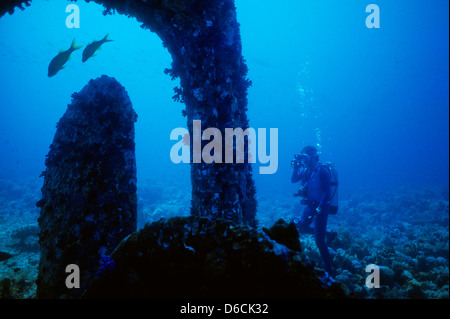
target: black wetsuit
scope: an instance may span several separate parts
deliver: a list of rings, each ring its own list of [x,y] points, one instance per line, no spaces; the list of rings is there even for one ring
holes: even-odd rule
[[[292,182],[296,182],[301,181],[302,186],[307,187],[307,196],[303,202],[306,204],[302,216],[297,224],[297,228],[300,233],[313,234],[324,264],[324,268],[330,276],[334,275],[331,258],[326,242],[327,231],[326,231],[329,208],[329,202],[331,183],[331,174],[328,168],[321,164],[317,164],[314,168],[306,169],[295,169],[292,178]],[[314,228],[309,227],[314,220]],[[320,213],[315,212],[318,207],[320,208]]]

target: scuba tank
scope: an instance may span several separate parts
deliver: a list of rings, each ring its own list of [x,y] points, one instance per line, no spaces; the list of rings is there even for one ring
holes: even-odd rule
[[[333,214],[331,215],[337,214],[338,208],[338,175],[337,171],[334,166],[334,163],[330,162],[326,162],[315,167],[323,166],[329,169],[331,178],[330,183],[330,197],[328,200],[329,206],[329,210],[328,214]],[[306,205],[308,200],[308,188],[309,180],[311,177],[312,171],[307,178],[307,181],[300,186],[298,191],[294,195],[294,197],[299,197],[299,196],[304,198],[301,203]],[[303,168],[302,174],[306,174],[306,170]]]
[[[338,175],[337,171],[334,166],[334,163],[328,162],[323,165],[325,166],[330,170],[331,176],[330,189],[329,210],[329,214],[337,214],[338,208]]]

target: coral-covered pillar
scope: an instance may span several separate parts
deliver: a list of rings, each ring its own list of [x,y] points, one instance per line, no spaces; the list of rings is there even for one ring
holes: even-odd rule
[[[216,1],[215,5],[204,7],[197,14],[199,19],[196,24],[180,32],[178,40],[170,46],[174,60],[170,74],[180,78],[181,88],[176,89],[176,96],[186,104],[187,123],[192,141],[195,137],[193,126],[193,120],[200,120],[202,132],[208,128],[218,128],[222,134],[222,163],[207,164],[202,159],[201,163],[195,163],[193,143],[191,145],[192,216],[215,216],[254,226],[256,222],[255,217],[256,210],[255,187],[253,182],[251,166],[248,162],[248,144],[245,143],[245,163],[225,163],[225,128],[241,128],[245,131],[249,125],[246,115],[247,107],[247,92],[250,82],[246,79],[247,68],[242,55],[239,28],[236,18],[236,12],[233,1]],[[202,141],[202,149],[209,141]],[[236,150],[236,141],[232,147]]]
[[[45,180],[42,189],[42,198],[37,204],[41,209],[39,220],[40,231],[39,236],[41,255],[37,285],[37,297],[42,298],[55,298],[63,295],[76,296],[79,289],[68,289],[65,284],[66,274],[65,269],[68,264],[77,264],[80,270],[81,285],[97,271],[102,256],[110,253],[124,237],[136,230],[136,165],[135,158],[134,125],[137,118],[125,89],[113,78],[103,76],[91,81],[78,93],[73,94],[72,102],[58,124],[56,133],[46,160]]]
[[[225,128],[241,128],[245,131],[249,126],[247,115],[247,90],[251,83],[246,77],[248,70],[243,57],[239,27],[236,17],[236,10],[233,0],[212,0],[210,1],[167,1],[165,11],[177,12],[177,14],[168,16],[162,14],[168,21],[169,28],[162,28],[158,25],[147,24],[147,26],[159,34],[173,58],[172,68],[166,72],[174,78],[179,77],[181,88],[175,88],[175,98],[185,103],[186,107],[184,113],[187,117],[187,123],[192,141],[193,133],[193,120],[201,120],[202,133],[206,128],[216,128],[220,130],[224,139]],[[253,226],[256,224],[256,210],[255,189],[251,166],[248,162],[248,144],[245,143],[245,163],[223,163],[216,163],[208,164],[203,161],[196,163],[191,159],[192,203],[191,213],[195,216],[207,216],[220,217]],[[225,141],[222,140],[222,155],[225,154]],[[193,154],[192,142],[191,144],[191,158]],[[203,146],[210,141],[202,141]]]

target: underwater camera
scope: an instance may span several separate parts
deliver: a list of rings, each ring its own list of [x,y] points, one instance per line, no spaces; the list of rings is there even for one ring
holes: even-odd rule
[[[291,167],[300,166],[304,166],[303,162],[306,158],[307,157],[303,154],[301,155],[295,154],[294,156],[294,160],[291,161]]]
[[[300,166],[302,165],[302,163],[298,161],[294,160],[292,160],[291,163],[291,167]]]

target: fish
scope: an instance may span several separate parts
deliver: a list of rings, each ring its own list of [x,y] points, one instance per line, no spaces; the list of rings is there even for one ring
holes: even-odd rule
[[[51,61],[48,68],[48,77],[50,77],[54,76],[57,72],[65,67],[64,64],[68,61],[70,60],[70,56],[72,52],[79,49],[83,47],[84,46],[76,46],[75,43],[75,39],[73,39],[71,46],[68,50],[64,51],[65,50],[61,50]]]
[[[110,40],[108,39],[109,33],[101,40],[99,41],[92,41],[94,42],[88,44],[84,50],[82,56],[82,62],[86,62],[90,57],[95,56],[94,54],[97,50],[101,49],[101,45],[106,42],[111,42],[114,40]]]

